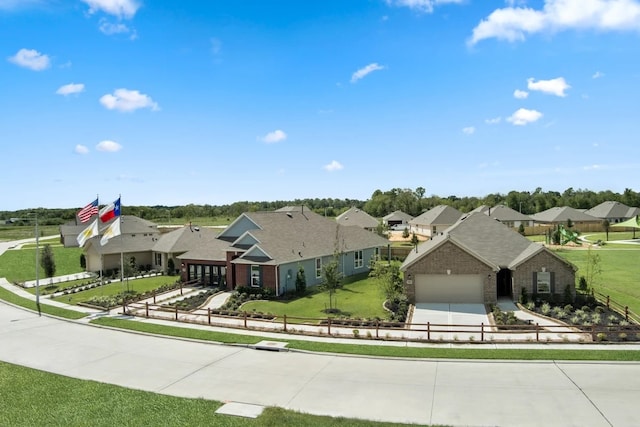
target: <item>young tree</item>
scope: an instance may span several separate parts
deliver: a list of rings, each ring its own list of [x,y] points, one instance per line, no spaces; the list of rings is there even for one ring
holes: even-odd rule
[[[585,273],[585,278],[588,288],[593,288],[594,286],[599,284],[600,277],[602,272],[601,260],[600,255],[594,252],[590,246],[587,251],[587,259]]]
[[[407,238],[410,236],[409,228],[407,227],[406,226],[403,230],[402,234],[402,238],[406,239]]]
[[[46,277],[50,278],[55,275],[56,267],[54,256],[53,252],[50,245],[46,244],[42,251],[42,255],[40,261],[41,266],[44,270]]]
[[[296,293],[299,295],[304,295],[306,292],[306,277],[304,267],[300,265],[296,275],[295,285]]]
[[[606,241],[608,241],[608,237],[610,226],[610,225],[609,221],[605,219],[604,221],[603,219],[602,225],[606,235]]]
[[[342,274],[339,269],[338,257],[334,255],[334,258],[327,264],[322,267],[322,283],[319,285],[321,290],[328,292],[329,296],[329,308],[326,312],[332,313],[336,311],[336,307],[334,307],[334,295],[338,289],[342,287]]]

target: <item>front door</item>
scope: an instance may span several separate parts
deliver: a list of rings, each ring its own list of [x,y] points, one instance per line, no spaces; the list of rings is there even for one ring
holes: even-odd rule
[[[506,297],[511,297],[512,295],[511,283],[512,279],[511,275],[511,271],[507,269],[503,269],[498,272],[497,277],[497,298]]]

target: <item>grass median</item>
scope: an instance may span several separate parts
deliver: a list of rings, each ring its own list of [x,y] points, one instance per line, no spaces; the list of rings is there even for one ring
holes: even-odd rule
[[[307,351],[383,357],[455,359],[504,360],[564,360],[587,361],[640,361],[640,352],[633,349],[626,350],[570,349],[545,348],[545,344],[540,344],[540,348],[532,349],[501,349],[483,347],[479,343],[478,348],[413,347],[367,344],[348,344],[289,339],[284,338],[271,340],[287,342],[290,349]],[[217,342],[228,344],[254,344],[265,339],[265,337],[238,334],[159,324],[112,318],[101,318],[90,321],[94,324],[135,331],[167,336]]]
[[[12,292],[4,288],[0,287],[0,299],[18,306],[34,311],[39,311],[35,301],[19,296]],[[84,313],[53,306],[41,303],[40,306],[40,311],[43,313],[68,319],[79,319],[84,317],[87,315]]]
[[[114,426],[236,426],[306,426],[313,427],[328,426],[398,426],[402,424],[381,423],[323,416],[315,416],[277,408],[268,407],[256,420],[214,413],[223,403],[216,401],[176,397],[137,390],[92,381],[75,379],[6,363],[0,361],[0,393],[2,400],[0,415],[0,426]]]

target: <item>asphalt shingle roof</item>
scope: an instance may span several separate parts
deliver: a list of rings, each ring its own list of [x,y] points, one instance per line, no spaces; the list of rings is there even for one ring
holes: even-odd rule
[[[350,209],[336,217],[336,221],[341,225],[346,226],[358,226],[362,228],[367,228],[372,229],[377,227],[379,223],[377,219],[360,209],[355,207],[350,208]]]
[[[556,223],[565,222],[569,219],[574,222],[600,222],[601,219],[590,215],[573,208],[565,206],[566,207],[554,207],[538,213],[531,215],[531,218],[535,221],[541,223]]]
[[[453,224],[461,218],[464,214],[458,210],[448,205],[439,205],[409,221],[409,224],[417,226],[422,225],[449,225]]]
[[[640,209],[638,208],[630,207],[620,202],[614,201],[606,201],[584,212],[592,216],[603,219],[608,218],[630,218],[640,213]]]
[[[495,269],[506,268],[516,265],[539,251],[546,250],[543,245],[531,241],[511,229],[500,222],[480,212],[475,212],[464,216],[457,222],[442,233],[434,238],[419,245],[416,251],[412,251],[403,263],[403,268],[409,266],[426,254],[431,252],[444,243],[450,241],[490,265]]]
[[[470,212],[480,212],[485,214],[500,221],[530,221],[533,219],[529,216],[521,213],[504,205],[498,205],[491,207],[484,205],[482,205]]]

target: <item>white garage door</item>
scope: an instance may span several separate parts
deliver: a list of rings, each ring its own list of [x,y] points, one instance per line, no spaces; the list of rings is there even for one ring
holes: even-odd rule
[[[484,303],[483,286],[483,275],[433,275],[419,274],[415,276],[415,295],[416,303]]]

